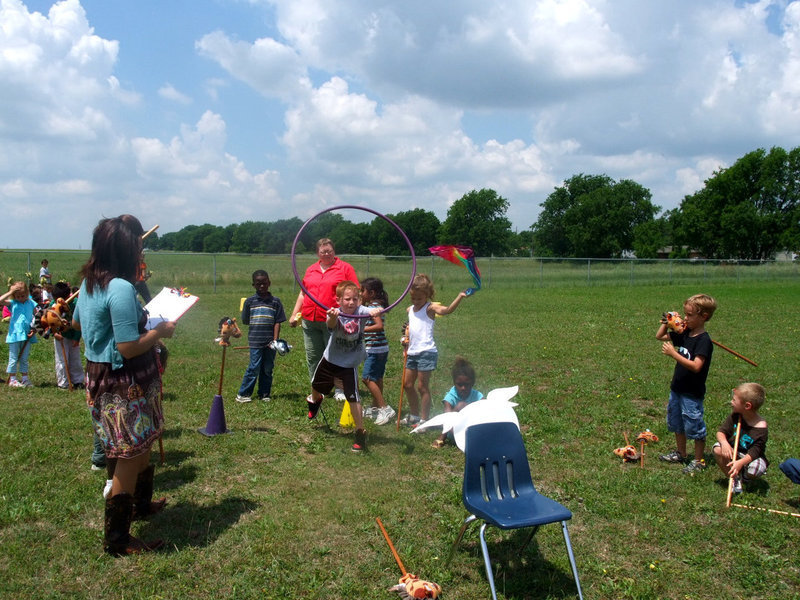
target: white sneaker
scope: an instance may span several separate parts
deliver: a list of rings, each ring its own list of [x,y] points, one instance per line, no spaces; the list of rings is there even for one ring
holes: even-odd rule
[[[23,383],[16,379],[13,379],[8,382],[9,387],[22,388],[26,386]]]
[[[34,385],[29,379],[25,379],[21,382],[23,387],[34,387]]]
[[[237,402],[243,403],[247,403],[252,401],[252,398],[248,396],[242,396],[237,394],[236,398],[235,398]]]
[[[103,497],[108,499],[111,493],[113,481],[112,479],[107,479],[103,490]]]
[[[396,412],[391,406],[387,405],[387,406],[378,410],[378,413],[375,419],[375,425],[383,425],[388,423],[396,416]]]
[[[343,390],[339,389],[335,390],[334,398],[338,401],[346,401],[346,397],[343,391]]]
[[[271,401],[271,397],[267,395],[261,397],[261,401],[265,402],[269,402]]]
[[[739,494],[743,493],[743,490],[742,481],[741,477],[734,477],[733,482],[732,492],[735,494]]]
[[[367,407],[362,410],[362,415],[364,418],[371,419],[375,418],[375,412],[380,409],[376,409],[370,406],[371,407]]]

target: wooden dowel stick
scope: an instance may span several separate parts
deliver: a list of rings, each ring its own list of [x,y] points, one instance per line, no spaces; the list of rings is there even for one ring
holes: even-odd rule
[[[401,377],[401,389],[399,399],[397,412],[397,416],[396,431],[399,431],[400,423],[402,415],[402,407],[404,388],[406,370],[407,360],[407,348],[404,352],[404,359],[402,372]]]
[[[144,240],[145,239],[159,228],[158,224],[154,226],[149,230],[142,235],[142,240]]]
[[[219,380],[218,395],[222,396],[223,382],[223,374],[224,376],[225,359],[227,346],[223,346],[221,368]]]
[[[712,343],[737,357],[754,366],[758,367],[758,364],[731,349],[716,341],[712,339]]]
[[[391,541],[380,519],[381,518],[376,517],[376,520],[387,542],[394,557],[404,576],[408,573],[402,562]]]
[[[737,460],[738,454],[738,450],[740,435],[742,427],[742,417],[740,414],[739,416],[733,449],[732,461]],[[731,474],[729,478],[726,503],[726,507],[730,507],[733,490],[734,482],[734,478]]]
[[[734,503],[732,503],[731,506],[753,510],[761,511],[775,514],[779,514],[796,517],[800,517],[800,513],[794,513],[772,509],[769,509],[745,505]]]

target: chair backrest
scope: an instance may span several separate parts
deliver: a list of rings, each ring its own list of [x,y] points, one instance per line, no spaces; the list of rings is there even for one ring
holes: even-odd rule
[[[466,432],[465,465],[463,488],[463,500],[466,507],[477,515],[488,509],[491,504],[495,509],[500,505],[512,503],[517,498],[531,492],[535,493],[526,451],[521,433],[514,423],[505,422],[479,424],[469,427]]]

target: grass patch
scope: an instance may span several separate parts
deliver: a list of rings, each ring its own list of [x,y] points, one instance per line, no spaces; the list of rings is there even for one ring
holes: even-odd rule
[[[33,390],[0,389],[3,416],[0,420],[0,589],[6,597],[45,598],[384,598],[400,573],[373,518],[381,516],[407,568],[443,586],[446,598],[475,599],[489,596],[476,530],[471,530],[449,567],[443,564],[465,513],[459,497],[464,456],[452,446],[438,452],[429,446],[436,433],[414,436],[390,426],[368,428],[368,453],[350,453],[351,434],[337,428],[341,404],[325,400],[327,421],[307,422],[304,404],[308,384],[300,331],[286,327],[282,333],[295,350],[277,360],[272,402],[240,405],[233,401],[248,358],[246,351],[228,350],[223,391],[229,435],[206,438],[195,431],[205,425],[218,383],[222,350],[213,342],[219,317],[238,314],[239,299],[248,294],[251,265],[233,268],[228,282],[177,275],[207,271],[208,264],[176,264],[175,278],[202,299],[180,322],[165,380],[166,464],[156,469],[156,490],[169,496],[168,508],[149,523],[135,524],[134,533],[168,540],[165,552],[116,560],[101,554],[103,475],[90,471],[91,432],[83,396],[55,389],[52,341],[40,341],[31,353]],[[776,468],[781,459],[799,455],[795,433],[799,428],[795,348],[799,328],[792,313],[800,284],[785,280],[753,283],[707,281],[707,285],[638,286],[488,287],[436,324],[441,366],[432,379],[434,408],[451,384],[448,372],[456,353],[466,355],[476,366],[480,391],[520,384],[518,413],[538,487],[573,510],[571,535],[586,598],[796,598],[800,583],[797,560],[798,519],[724,507],[725,481],[715,469],[691,478],[654,458],[672,447],[664,415],[673,362],[662,355],[654,336],[662,310],[679,309],[684,298],[700,290],[714,295],[721,306],[707,327],[713,338],[760,363],[757,369],[716,347],[710,374],[705,413],[713,431],[727,413],[730,390],[744,380],[760,381],[769,393],[763,412],[770,425],[768,456],[773,462],[762,486],[741,500],[752,505],[797,512],[799,492]],[[498,593],[504,599],[576,597],[558,526],[542,528],[531,548],[519,555],[520,535],[491,531]],[[633,435],[648,427],[660,436],[642,468],[622,464],[612,453],[626,431]],[[399,309],[387,317],[391,351],[386,380],[387,398],[396,408],[402,364],[398,341],[403,316]],[[269,268],[275,293],[290,307],[297,291],[284,261]],[[445,280],[438,297],[447,302],[459,289]],[[402,263],[393,284],[402,290]]]

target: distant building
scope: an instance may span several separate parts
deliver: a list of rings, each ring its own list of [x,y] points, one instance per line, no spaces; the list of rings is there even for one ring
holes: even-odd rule
[[[673,251],[674,246],[666,246],[657,250],[657,258],[661,259],[665,259],[670,258],[670,256]],[[689,250],[688,254],[688,258],[692,259],[696,259],[703,258],[700,252],[696,250]]]

